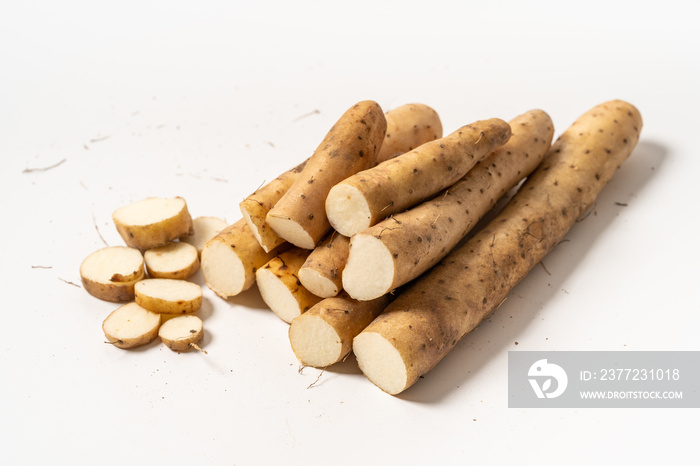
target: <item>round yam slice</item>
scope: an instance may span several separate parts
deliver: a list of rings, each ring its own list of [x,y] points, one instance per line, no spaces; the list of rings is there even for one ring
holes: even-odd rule
[[[165,345],[173,351],[182,352],[186,352],[193,348],[197,348],[197,344],[203,339],[203,325],[202,321],[199,317],[192,315],[181,315],[173,318],[162,324],[159,330],[158,334]]]
[[[100,299],[113,302],[126,302],[134,299],[134,284],[145,277],[143,256],[139,250],[133,248],[120,246],[102,248],[92,253],[81,263],[80,270],[81,279],[83,286],[88,293]]]
[[[147,271],[150,277],[157,278],[186,279],[193,275],[199,268],[199,257],[197,249],[193,245],[183,242],[174,242],[149,250],[144,253],[144,257]]]
[[[179,197],[168,199],[153,197],[117,209],[112,216],[119,233],[128,246],[144,250],[163,245],[180,237],[188,235],[193,233],[192,220],[187,208],[185,200]]]
[[[140,306],[136,303],[132,302],[124,305],[112,312],[105,320],[102,325],[104,333],[108,341],[117,347],[125,349],[147,344],[154,340],[158,334],[161,321],[160,314],[148,310]]]
[[[194,283],[182,280],[153,278],[142,280],[135,285],[135,295],[136,303],[154,312],[165,314],[186,314],[193,313],[200,309],[202,304],[202,290],[200,286]]]

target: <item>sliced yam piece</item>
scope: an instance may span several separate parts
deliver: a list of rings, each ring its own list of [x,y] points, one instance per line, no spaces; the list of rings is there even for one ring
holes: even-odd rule
[[[250,288],[255,282],[255,272],[279,253],[281,249],[287,247],[285,243],[266,253],[259,244],[244,219],[240,220],[225,229],[207,243],[202,252],[201,259],[201,269],[208,287],[218,295],[225,299],[238,294]]]
[[[100,299],[113,302],[125,302],[134,300],[134,284],[145,277],[144,260],[140,251],[133,248],[121,246],[102,248],[92,253],[81,263],[80,270],[81,281],[86,291],[92,295]]]
[[[187,208],[185,200],[179,197],[169,199],[153,197],[117,209],[112,216],[119,233],[127,245],[142,250],[146,250],[163,245],[176,239],[193,233],[192,220]]]
[[[342,275],[349,252],[350,239],[332,231],[309,255],[299,271],[299,278],[303,286],[308,290],[319,297],[326,298],[336,296],[342,288]]]
[[[193,245],[183,242],[173,242],[162,246],[148,250],[144,254],[146,268],[149,276],[155,278],[186,279],[193,275],[199,268],[199,256],[197,250]]]
[[[293,248],[282,253],[257,270],[256,277],[259,290],[264,301],[279,318],[288,323],[320,301],[322,299],[304,288],[298,278],[298,272],[311,251],[299,248]]]
[[[203,325],[202,321],[199,317],[192,315],[183,315],[174,317],[161,325],[158,334],[165,345],[173,351],[184,352],[194,348],[198,349],[198,345],[201,341],[203,337]]]
[[[183,314],[195,312],[201,308],[202,302],[202,290],[200,286],[194,283],[182,280],[156,278],[140,280],[135,286],[135,298],[137,303],[143,307],[154,312],[165,314]]]
[[[379,104],[373,101],[363,101],[356,104],[345,112],[330,130],[288,190],[271,209],[266,216],[266,221],[276,234],[298,247],[311,250],[318,244],[330,229],[324,203],[330,188],[349,176],[373,166],[386,133],[386,119]]]
[[[478,162],[498,147],[506,143],[512,134],[508,123],[497,118],[467,124],[446,137],[427,143],[413,150],[371,168],[348,177],[331,188],[325,200],[327,218],[332,227],[340,233],[349,237],[373,225],[395,213],[400,212],[434,195],[458,181]]]
[[[371,301],[360,301],[350,298],[345,292],[341,292],[338,296],[325,299],[321,301],[306,312],[295,318],[291,323],[289,331],[289,337],[292,349],[301,363],[308,366],[325,367],[340,361],[351,352],[353,339],[383,311],[393,298],[390,294]]]
[[[192,235],[181,238],[181,241],[191,244],[196,248],[199,254],[201,254],[202,250],[208,241],[228,226],[227,222],[217,217],[208,217],[204,216],[193,219],[193,229],[194,233]]]
[[[112,312],[104,321],[102,327],[107,340],[115,346],[123,349],[130,348],[147,344],[154,340],[157,336],[161,322],[161,318],[159,314],[146,309],[133,302],[124,305]]]
[[[434,265],[460,242],[500,198],[535,169],[549,149],[554,132],[552,120],[543,110],[532,110],[517,117],[509,122],[512,129],[512,135],[509,141],[486,157],[457,182],[430,200],[403,212],[397,214],[353,236],[349,255],[342,279],[344,288],[353,298],[363,300],[374,299],[414,279]]]

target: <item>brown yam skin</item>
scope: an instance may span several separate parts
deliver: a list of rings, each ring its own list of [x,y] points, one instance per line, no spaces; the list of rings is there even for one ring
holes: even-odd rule
[[[277,255],[284,246],[282,246],[269,252],[265,252],[261,247],[244,219],[241,219],[223,230],[208,242],[220,242],[227,245],[234,250],[244,265],[245,273],[245,280],[241,292],[249,289],[255,282],[255,273],[258,268],[263,266],[271,259]],[[210,284],[206,279],[206,255],[203,255],[202,263],[200,268],[208,285]],[[212,290],[223,298],[227,298],[229,295],[223,295],[217,290],[212,288]]]
[[[298,278],[298,272],[301,267],[309,255],[309,251],[301,248],[292,248],[271,259],[263,268],[271,271],[285,286],[294,297],[299,305],[301,313],[305,312],[320,301],[322,298],[318,297],[304,288]]]
[[[511,135],[511,128],[505,121],[495,118],[480,121],[464,126],[446,137],[424,144],[418,148],[387,161],[373,168],[347,178],[341,183],[352,186],[362,193],[368,204],[371,215],[370,226],[395,213],[400,212],[424,200],[456,182],[462,177],[480,160],[508,141]]]
[[[398,107],[385,113],[387,125],[387,131],[375,163],[379,163],[411,150],[425,143],[442,137],[442,124],[436,111],[427,105],[418,103],[413,103]],[[257,190],[243,201],[239,205],[242,212],[250,217],[249,226],[258,232],[260,245],[268,252],[285,241],[276,234],[269,226],[266,221],[267,214],[289,189],[303,169],[306,161],[296,167],[284,173],[274,180]]]
[[[553,145],[544,161],[500,214],[472,239],[451,253],[440,263],[403,293],[372,323],[363,331],[378,333],[393,344],[406,364],[408,379],[405,389],[434,367],[464,335],[472,330],[494,311],[514,286],[561,241],[578,218],[592,206],[598,194],[636,145],[642,125],[641,114],[632,104],[617,100],[604,103],[583,114]]]
[[[509,122],[512,129],[512,135],[509,141],[480,162],[459,181],[433,199],[405,212],[397,214],[360,233],[379,238],[394,258],[394,279],[389,291],[414,279],[434,265],[452,250],[456,245],[493,206],[498,200],[520,181],[532,172],[542,160],[550,147],[554,131],[553,124],[548,114],[541,110],[533,110],[517,117]]]
[[[154,224],[140,225],[126,225],[113,218],[117,231],[128,246],[144,251],[156,247],[164,245],[181,237],[194,234],[193,222],[186,204],[176,216]]]
[[[315,246],[331,228],[325,212],[325,200],[330,188],[350,175],[373,166],[386,133],[386,120],[380,105],[373,101],[362,101],[347,110],[330,130],[289,189],[268,213],[268,218],[275,217],[292,220],[302,227],[311,237]]]
[[[135,297],[134,287],[137,282],[145,277],[145,269],[141,267],[137,276],[132,280],[126,281],[122,278],[118,276],[112,277],[112,283],[101,283],[89,280],[81,276],[81,281],[85,290],[91,295],[103,300],[117,303],[133,301]]]
[[[342,290],[342,274],[349,254],[350,238],[345,237],[332,230],[322,241],[309,255],[301,269],[310,269],[315,271],[320,275],[328,279],[336,286],[338,290]]]
[[[441,121],[436,111],[427,105],[416,103],[401,106],[386,112],[387,130],[382,146],[377,157],[377,163],[383,162],[401,154],[412,150],[427,142],[441,138],[443,132]]]
[[[393,296],[388,294],[370,301],[360,301],[353,299],[342,290],[337,296],[324,299],[308,310],[304,315],[318,316],[334,328],[341,340],[342,348],[340,356],[335,362],[339,362],[352,351],[352,340],[383,311],[392,300]]]
[[[266,252],[268,252],[285,241],[274,232],[266,222],[266,217],[268,213],[272,208],[282,197],[294,183],[298,176],[304,168],[306,160],[296,167],[284,173],[274,180],[254,192],[239,204],[242,213],[248,215],[252,224],[250,228],[255,228],[260,237],[259,243]]]

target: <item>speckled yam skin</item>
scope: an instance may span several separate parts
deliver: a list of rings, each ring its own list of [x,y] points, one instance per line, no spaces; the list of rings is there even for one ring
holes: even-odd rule
[[[307,162],[291,187],[267,214],[267,221],[278,235],[299,247],[312,250],[330,228],[325,211],[325,199],[331,187],[351,175],[373,166],[386,133],[386,118],[379,104],[373,101],[363,101],[356,104],[344,113],[332,128]],[[294,241],[290,241],[287,231],[283,231],[270,221],[276,218],[293,222],[308,235],[310,243]]]
[[[353,188],[361,194],[369,209],[370,218],[367,226],[371,226],[395,213],[400,212],[426,199],[453,184],[466,174],[474,165],[498,147],[506,143],[511,135],[510,126],[505,121],[495,118],[479,121],[462,127],[448,136],[425,144],[415,149],[348,178],[332,190],[326,201],[331,225],[342,234],[349,236],[359,231],[349,231],[343,213],[334,215],[332,205],[341,203],[335,196],[343,197],[343,187]]]
[[[378,333],[397,350],[406,368],[406,382],[402,390],[393,390],[392,394],[405,390],[436,365],[462,337],[476,327],[495,310],[514,286],[561,241],[577,219],[591,207],[599,193],[637,144],[642,126],[642,117],[635,107],[623,101],[615,100],[598,105],[580,117],[552,146],[543,162],[499,215],[469,241],[449,254],[434,268],[415,282],[363,331]],[[358,357],[361,370],[366,362]]]
[[[367,298],[373,299],[398,287],[417,277],[435,264],[451,250],[494,205],[496,201],[536,168],[550,148],[554,131],[553,124],[548,114],[541,110],[532,110],[511,120],[512,135],[508,143],[500,147],[480,162],[459,181],[431,200],[384,220],[355,236],[368,235],[375,237],[385,246],[393,260],[393,276],[388,287]],[[353,261],[354,273],[365,277],[374,265],[371,260]],[[362,286],[361,278],[357,277],[354,282]],[[352,291],[350,287],[346,290],[354,297]]]
[[[251,230],[260,244],[264,251],[268,252],[286,241],[277,235],[267,223],[266,218],[267,214],[289,189],[294,183],[298,176],[304,168],[306,160],[299,165],[281,175],[269,183],[258,189],[240,203],[239,206]]]
[[[385,138],[375,161],[379,163],[411,150],[425,143],[442,137],[442,124],[436,111],[427,105],[418,103],[413,103],[400,106],[385,113],[387,128]],[[239,204],[240,209],[263,249],[267,252],[286,241],[275,233],[266,222],[266,215],[290,188],[306,164],[305,161],[258,189]]]

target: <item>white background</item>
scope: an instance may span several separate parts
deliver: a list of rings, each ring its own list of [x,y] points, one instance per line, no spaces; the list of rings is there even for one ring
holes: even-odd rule
[[[512,350],[698,350],[700,318],[697,238],[699,151],[697,143],[700,71],[699,2],[588,2],[437,2],[247,2],[3,2],[0,11],[0,207],[2,214],[2,337],[0,341],[0,463],[5,464],[362,464],[616,464],[694,463],[697,459],[697,409],[576,410],[507,408],[507,353]],[[324,372],[300,368],[289,347],[286,325],[265,308],[255,288],[225,302],[205,289],[205,354],[176,354],[157,342],[129,352],[105,344],[100,323],[117,305],[97,300],[78,287],[81,259],[101,246],[123,244],[110,220],[114,209],[149,196],[184,196],[193,215],[221,216],[231,223],[239,218],[238,202],[260,185],[309,156],[337,118],[357,100],[374,99],[386,110],[410,102],[424,102],[439,111],[446,133],[475,120],[493,117],[509,119],[532,108],[543,108],[554,119],[557,135],[590,107],[617,97],[637,105],[644,119],[641,142],[599,198],[595,209],[544,262],[516,287],[498,312],[412,388],[396,398],[381,392],[360,373],[353,358]]]

